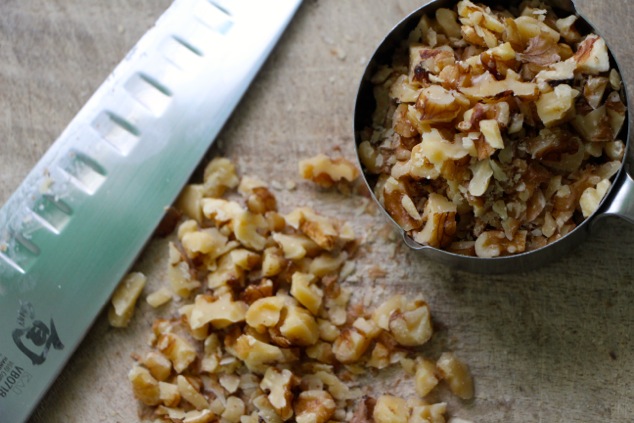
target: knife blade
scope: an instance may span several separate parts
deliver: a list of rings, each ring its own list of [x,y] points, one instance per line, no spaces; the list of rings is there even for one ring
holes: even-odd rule
[[[236,106],[299,6],[302,0],[175,0],[150,31],[145,34],[84,106],[0,210],[0,423],[13,423],[25,421],[85,335],[117,285],[133,263],[163,216],[166,208],[173,202]]]

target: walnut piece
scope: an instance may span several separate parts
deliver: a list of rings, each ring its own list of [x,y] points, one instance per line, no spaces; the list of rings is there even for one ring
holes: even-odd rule
[[[136,303],[146,283],[146,279],[145,275],[139,272],[133,272],[124,277],[115,290],[111,299],[111,306],[108,315],[108,319],[111,326],[116,327],[127,327],[132,317]]]
[[[473,385],[473,380],[470,372],[468,366],[458,359],[455,354],[447,352],[441,355],[436,364],[436,365],[441,376],[448,384],[450,389],[454,394],[463,399],[469,399],[473,397],[474,390]]]
[[[262,380],[260,386],[265,392],[269,392],[268,397],[269,401],[277,413],[283,420],[287,420],[293,416],[293,410],[292,405],[294,397],[292,389],[296,383],[294,375],[288,369],[279,370],[273,367],[269,367],[266,371]]]
[[[190,325],[192,329],[198,329],[209,322],[214,328],[222,329],[234,323],[245,321],[246,314],[248,307],[243,301],[233,301],[229,295],[224,295],[218,298],[214,298],[207,295],[201,294],[196,297],[194,307],[191,314]]]
[[[383,395],[378,398],[374,407],[373,416],[375,423],[407,423],[408,421],[410,410],[405,400],[401,398],[389,395]]]
[[[295,272],[292,277],[291,294],[301,304],[309,310],[313,315],[317,315],[322,303],[324,294],[322,289],[320,289],[314,282],[316,273],[311,273],[307,274],[299,272]]]
[[[129,381],[131,382],[134,396],[140,401],[147,405],[151,406],[159,404],[160,398],[159,382],[151,375],[149,370],[140,366],[134,366],[130,371],[128,375]]]
[[[283,319],[282,323],[279,328],[281,334],[294,345],[301,346],[309,346],[314,344],[318,341],[319,333],[318,326],[316,321],[309,311],[302,307],[298,306],[291,306],[286,308],[286,315]]]
[[[406,346],[418,346],[427,342],[431,337],[433,332],[428,305],[421,296],[417,296],[409,300],[403,295],[398,294],[392,297],[380,305],[373,313],[372,318],[375,323],[378,327],[391,332],[397,343]]]
[[[159,381],[165,381],[170,375],[172,370],[172,366],[170,360],[162,354],[155,351],[150,351],[145,357],[142,363],[144,367],[148,369],[153,377]]]
[[[157,349],[167,357],[172,363],[174,370],[178,373],[182,372],[197,358],[197,353],[193,345],[183,337],[173,333],[165,333],[160,335],[156,344]]]
[[[260,298],[251,304],[248,309],[245,316],[247,324],[260,332],[264,332],[267,328],[276,326],[280,320],[282,311],[285,305],[285,301],[283,297],[279,296]]]
[[[415,377],[415,386],[416,392],[421,398],[427,396],[432,389],[440,382],[436,376],[436,366],[433,362],[423,359],[422,359],[416,364]]]
[[[414,239],[418,242],[436,247],[446,246],[451,242],[455,234],[456,228],[456,223],[455,218],[457,211],[456,205],[441,195],[433,193],[428,197],[422,218],[426,221],[422,230],[414,235]]]
[[[357,167],[345,158],[338,158],[332,159],[322,153],[316,156],[299,162],[299,173],[302,178],[310,180],[319,185],[327,188],[332,186],[339,181],[343,181],[352,182],[357,179],[360,173]]]
[[[204,168],[203,186],[204,194],[209,197],[219,197],[223,195],[226,190],[237,187],[239,180],[236,173],[235,167],[232,162],[225,158],[215,158]]]
[[[589,187],[584,190],[579,200],[582,212],[584,217],[587,217],[591,215],[597,210],[600,203],[603,198],[611,186],[610,181],[606,179],[602,179],[595,187]]]
[[[147,303],[154,308],[159,307],[167,303],[172,300],[172,293],[170,289],[166,287],[162,287],[156,291],[149,294],[146,298]]]
[[[336,404],[333,398],[327,391],[321,390],[308,390],[300,393],[297,398],[294,404],[294,411],[297,423],[325,423],[329,421],[333,415],[336,409]]]
[[[208,400],[198,391],[186,377],[182,375],[178,375],[176,379],[176,383],[181,397],[193,406],[198,410],[202,410],[207,409],[210,407]]]
[[[524,252],[526,248],[526,231],[518,231],[512,239],[508,239],[504,231],[485,231],[477,239],[475,243],[475,252],[478,257],[489,258]]]

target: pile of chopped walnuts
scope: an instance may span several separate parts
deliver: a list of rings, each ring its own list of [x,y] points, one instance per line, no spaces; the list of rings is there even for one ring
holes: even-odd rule
[[[358,151],[366,173],[378,175],[375,194],[389,214],[418,243],[467,255],[494,257],[538,249],[566,235],[598,208],[623,160],[625,144],[618,138],[626,117],[620,75],[612,66],[604,39],[594,34],[582,35],[575,26],[577,16],[558,17],[551,8],[539,1],[525,1],[515,10],[496,10],[464,0],[453,9],[439,8],[433,17],[424,15],[407,40],[407,49],[396,53],[391,63],[380,66],[372,78],[376,103],[371,126],[363,131]]]
[[[429,307],[423,296],[394,295],[372,311],[348,304],[352,293],[342,284],[355,270],[354,256],[359,246],[350,225],[318,214],[310,208],[299,208],[286,215],[279,214],[275,197],[262,180],[246,176],[239,179],[232,163],[221,157],[207,165],[203,184],[187,186],[176,205],[190,218],[179,223],[176,240],[169,245],[168,285],[146,297],[152,307],[160,307],[176,296],[183,301],[177,316],[153,322],[150,352],[139,356],[129,375],[135,397],[150,410],[154,421],[187,423],[226,422],[246,423],[294,421],[300,423],[351,422],[406,422],[445,423],[446,402],[427,403],[428,395],[442,380],[455,395],[466,400],[473,396],[473,382],[467,366],[449,351],[432,361],[422,356],[419,347],[432,338],[433,328]],[[382,370],[399,366],[414,382],[415,390],[408,399],[386,394],[373,397],[372,386],[360,386],[358,378],[371,371],[380,379]],[[302,175],[317,182],[345,180],[359,174],[350,162],[320,157],[301,162]],[[118,326],[125,326],[145,281],[141,274],[131,274],[124,280],[113,299],[112,317]],[[306,173],[308,167],[319,171]]]

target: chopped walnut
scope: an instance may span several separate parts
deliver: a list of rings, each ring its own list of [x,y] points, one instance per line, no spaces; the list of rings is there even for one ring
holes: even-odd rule
[[[234,344],[230,345],[230,351],[238,358],[243,361],[250,370],[259,373],[265,371],[266,365],[285,361],[285,356],[282,350],[278,347],[259,340],[251,335],[240,335]]]
[[[209,198],[203,198],[201,201],[201,206],[205,217],[219,223],[226,223],[238,217],[245,209],[239,204],[235,202],[223,199]]]
[[[319,331],[319,335],[321,339],[328,342],[332,342],[339,336],[340,332],[339,328],[328,320],[320,319],[317,320]]]
[[[275,196],[273,195],[264,182],[256,178],[246,176],[241,179],[238,190],[245,199],[248,210],[254,213],[263,213],[277,210],[277,204]]]
[[[467,365],[461,361],[452,353],[443,353],[438,360],[436,365],[441,376],[448,384],[452,392],[459,397],[463,399],[469,399],[473,397],[473,380]]]
[[[311,180],[319,185],[327,188],[332,186],[339,181],[344,181],[353,182],[360,174],[358,168],[349,161],[344,158],[340,158],[332,159],[322,153],[312,158],[300,161],[299,166],[299,173],[302,178]]]
[[[198,410],[208,409],[210,406],[208,401],[199,391],[196,387],[194,387],[188,378],[182,375],[178,375],[176,379],[177,386],[181,397],[193,406]]]
[[[407,423],[410,413],[410,409],[405,399],[389,395],[383,395],[378,398],[374,407],[373,418],[376,423]]]
[[[609,83],[609,78],[604,76],[589,76],[583,88],[583,95],[586,100],[590,106],[594,109],[598,108],[601,104],[607,87]]]
[[[321,390],[308,390],[300,393],[297,398],[294,404],[294,411],[297,423],[325,423],[329,421],[335,412],[336,404],[332,397],[327,391]]]
[[[286,222],[303,233],[316,243],[320,247],[326,250],[332,250],[335,246],[338,239],[338,232],[332,220],[317,214],[312,210],[308,208],[301,208],[295,210],[286,217]]]
[[[394,51],[388,62],[378,63],[377,74],[370,78],[377,104],[368,126],[359,132],[359,158],[374,187],[375,196],[395,222],[416,242],[455,253],[483,257],[517,254],[545,246],[567,234],[586,218],[596,195],[590,189],[581,201],[583,191],[597,184],[586,184],[587,168],[622,162],[622,144],[616,143],[627,118],[619,72],[612,66],[605,41],[596,34],[581,33],[576,25],[578,16],[558,15],[548,4],[524,2],[509,10],[495,9],[466,0],[461,0],[452,9],[440,8],[434,15],[424,16],[403,41],[404,48]],[[544,190],[555,179],[574,194],[564,197],[544,196]]]
[[[587,217],[591,215],[597,210],[600,203],[603,198],[611,186],[610,181],[606,179],[602,179],[595,187],[589,187],[584,190],[579,200],[582,212],[584,217]]]
[[[418,112],[418,120],[422,123],[433,123],[452,122],[469,103],[468,99],[458,93],[449,91],[438,85],[432,85],[422,90],[414,106]]]
[[[260,332],[264,332],[267,328],[276,326],[281,318],[282,311],[285,306],[285,301],[283,297],[279,296],[261,298],[252,303],[248,309],[245,316],[247,324]]]
[[[512,239],[508,239],[504,231],[485,231],[477,239],[475,243],[475,252],[478,257],[489,258],[524,252],[526,249],[526,231],[518,231]]]
[[[319,340],[314,344],[310,346],[306,347],[306,355],[316,361],[321,363],[330,364],[335,364],[336,360],[335,356],[332,350],[332,344]]]
[[[181,397],[179,390],[177,385],[170,383],[163,382],[159,382],[159,395],[161,403],[168,407],[172,407],[176,406],[180,403]]]
[[[280,246],[284,254],[284,258],[296,261],[302,259],[308,255],[312,255],[318,251],[319,247],[309,238],[300,234],[290,234],[274,233],[273,238]]]
[[[174,243],[169,243],[169,253],[168,270],[167,274],[172,290],[178,295],[182,297],[186,297],[190,295],[190,293],[201,285],[199,281],[193,279],[191,269],[189,263]]]
[[[283,420],[287,420],[293,416],[293,410],[292,405],[294,396],[292,392],[292,389],[296,383],[294,375],[288,369],[279,370],[273,367],[269,367],[266,371],[260,385],[263,390],[269,392],[268,397],[270,403],[278,414]]]
[[[439,403],[433,404],[424,404],[414,405],[412,408],[412,414],[410,422],[413,423],[445,423],[445,415],[447,407],[447,404],[443,402]]]
[[[484,137],[485,141],[494,149],[504,149],[504,141],[501,134],[500,129],[499,122],[494,119],[486,119],[479,122],[479,127],[480,131]]]
[[[134,312],[136,302],[145,286],[147,280],[144,274],[137,272],[133,272],[124,277],[115,290],[111,299],[111,306],[108,315],[108,319],[111,326],[116,327],[127,327]]]
[[[555,23],[557,28],[563,38],[569,43],[575,43],[581,41],[581,35],[576,29],[574,25],[578,18],[578,17],[574,15],[567,16],[569,17],[558,19]]]
[[[391,349],[381,342],[377,342],[371,352],[371,355],[367,362],[367,366],[372,367],[379,369],[385,368],[393,364],[391,358]]]
[[[422,398],[428,395],[431,390],[440,382],[436,376],[436,366],[433,362],[423,359],[422,359],[416,364],[415,375],[415,385],[416,393]]]
[[[193,410],[186,412],[181,409],[172,409],[166,407],[164,409],[171,422],[172,421],[180,421],[184,423],[209,423],[213,421],[214,417],[214,413],[210,410]]]
[[[456,205],[441,195],[437,194],[431,194],[426,202],[423,217],[426,222],[422,230],[414,235],[414,239],[418,242],[437,247],[448,245],[452,240],[455,234],[456,228],[456,223],[455,218],[457,211]]]
[[[371,313],[361,304],[351,303],[352,289],[341,284],[354,272],[357,243],[351,225],[315,213],[311,208],[299,208],[285,216],[276,212],[263,182],[251,177],[234,182],[235,168],[222,161],[215,161],[209,172],[216,188],[213,193],[194,188],[194,199],[182,200],[181,207],[192,207],[192,202],[199,203],[202,218],[185,219],[178,227],[175,240],[168,245],[170,286],[148,295],[148,302],[157,306],[169,300],[174,293],[181,297],[171,308],[179,310],[176,317],[154,321],[149,353],[134,356],[137,362],[128,375],[134,395],[153,412],[156,422],[208,423],[215,421],[234,423],[295,421],[299,422],[366,421],[374,415],[376,421],[389,421],[391,403],[404,403],[406,408],[395,411],[407,414],[423,405],[395,397],[379,399],[377,408],[365,387],[359,386],[360,378],[370,367],[376,371],[400,364],[421,396],[435,387],[433,376],[441,373],[413,347],[426,342],[432,334],[428,305],[420,295],[410,298],[398,294]],[[446,207],[449,199],[421,201],[401,194],[400,207],[423,224],[433,227],[437,237],[446,241],[455,232],[454,207]],[[430,131],[424,151],[441,172],[469,171],[466,161],[449,170],[440,165],[444,153],[462,161],[469,153],[461,143],[447,153],[440,150],[445,144],[453,145],[441,131]],[[614,171],[613,166],[597,167],[587,181],[574,192],[594,187]],[[436,35],[441,38],[457,31],[452,22],[458,18],[449,11],[439,13],[445,27]],[[414,421],[442,416],[440,403],[418,410]],[[494,106],[486,117],[507,123],[508,106]],[[236,185],[243,199],[234,201],[210,197],[222,191],[232,196]],[[617,156],[624,145],[601,145]],[[375,264],[368,274],[382,276],[386,272]],[[443,67],[441,53],[436,60],[425,65]]]
[[[497,80],[491,73],[487,72],[477,78],[472,86],[459,88],[461,92],[470,99],[477,100],[491,99],[509,92],[516,96],[526,100],[533,100],[539,97],[539,89],[536,83],[530,82],[524,82],[520,80],[519,75],[509,69],[506,78],[502,80]]]
[[[313,283],[315,279],[313,274],[306,274],[298,272],[295,272],[292,277],[291,294],[301,304],[309,310],[313,315],[317,315],[321,306],[323,299],[323,290]]]
[[[165,355],[172,362],[174,370],[178,373],[182,372],[197,358],[197,353],[193,345],[186,339],[174,333],[163,333],[158,339],[156,345],[157,349]]]
[[[231,396],[227,398],[225,408],[221,416],[223,420],[232,423],[237,423],[241,422],[241,418],[245,413],[246,407],[244,401],[240,398],[235,396]]]
[[[186,216],[199,222],[201,222],[203,218],[201,201],[204,195],[204,186],[201,184],[187,184],[179,196],[175,204],[175,207],[183,212]]]
[[[205,167],[204,174],[204,178],[203,189],[206,196],[213,197],[219,197],[223,195],[226,190],[237,187],[239,180],[236,173],[235,167],[232,162],[225,158],[215,158]]]
[[[373,313],[372,318],[378,327],[391,332],[397,343],[406,346],[414,346],[421,345],[429,340],[433,332],[428,306],[422,297],[418,296],[408,300],[404,295],[395,295],[380,305]]]
[[[233,229],[236,239],[248,248],[258,251],[262,251],[266,246],[266,238],[259,232],[262,230],[268,229],[268,223],[262,215],[252,213],[248,211],[244,211],[237,216],[235,220],[232,221]]]
[[[369,141],[363,141],[358,147],[358,152],[360,160],[364,167],[368,169],[371,173],[380,173],[382,169],[384,164],[384,160],[383,156],[379,152],[379,150],[372,145]]]
[[[575,54],[575,59],[577,62],[577,70],[592,75],[596,75],[602,72],[606,72],[610,70],[610,65],[607,47],[604,40],[600,37],[591,33],[580,43],[577,51]]]
[[[360,394],[358,390],[354,390],[349,387],[336,375],[332,371],[332,367],[326,367],[325,370],[317,371],[315,374],[327,388],[329,392],[335,400],[340,401],[359,398]]]
[[[366,351],[370,345],[371,339],[366,335],[356,328],[343,329],[333,344],[333,352],[337,360],[342,363],[352,363],[358,361]]]
[[[207,275],[207,286],[212,289],[217,289],[228,286],[242,286],[244,281],[245,271],[243,267],[237,265],[234,261],[234,257],[230,254],[224,254],[215,262],[211,264],[211,268],[215,270]]]
[[[214,328],[222,329],[234,323],[241,322],[245,320],[248,307],[243,301],[233,301],[229,295],[224,295],[218,298],[214,298],[207,295],[201,294],[196,297],[194,307],[191,314],[190,323],[192,329],[196,329],[208,323],[210,323]]]
[[[286,315],[283,319],[282,323],[279,328],[280,333],[294,345],[301,346],[307,346],[315,344],[318,340],[319,334],[318,326],[316,321],[309,311],[302,307],[296,306],[291,306],[286,308]]]
[[[471,168],[473,176],[468,185],[468,191],[472,196],[477,197],[483,196],[488,189],[493,175],[492,161],[489,159],[485,159],[475,163]],[[452,203],[451,204],[454,210],[456,209],[456,205]],[[432,198],[430,194],[429,201]],[[457,212],[452,210],[455,214]]]
[[[154,308],[159,307],[167,303],[172,300],[172,293],[170,289],[166,287],[162,287],[156,291],[149,294],[146,298],[147,303]]]
[[[268,399],[266,395],[262,394],[254,398],[252,401],[257,410],[254,412],[254,416],[253,423],[259,422],[263,421],[269,423],[279,423],[283,422],[283,421],[271,404]]]
[[[269,277],[274,276],[280,273],[283,269],[286,263],[283,253],[279,248],[275,247],[268,247],[263,251],[262,266],[262,276]]]
[[[228,238],[215,228],[211,228],[207,229],[191,231],[184,233],[181,239],[181,243],[189,258],[194,258],[202,254],[207,256],[209,260],[215,260],[219,253],[223,251],[227,244]]]
[[[134,396],[140,401],[147,405],[151,406],[159,404],[160,400],[160,395],[159,382],[151,375],[149,370],[140,366],[134,366],[128,374],[129,381],[131,382]]]
[[[172,365],[169,359],[162,354],[156,351],[152,351],[147,354],[142,362],[143,365],[149,370],[153,377],[159,381],[164,381],[170,376],[172,369]]]
[[[428,306],[423,299],[419,297],[408,301],[403,300],[399,306],[389,317],[389,329],[397,342],[402,345],[407,346],[417,346],[426,343],[430,338],[433,333]]]
[[[543,124],[547,127],[558,125],[574,117],[575,109],[575,99],[580,93],[566,84],[560,84],[555,87],[553,91],[542,94],[536,104],[538,114]]]
[[[219,369],[222,353],[221,345],[220,340],[217,334],[213,333],[203,340],[203,356],[201,362],[201,370],[208,373],[215,373]]]
[[[345,251],[334,254],[328,253],[321,254],[313,259],[308,268],[310,274],[319,277],[323,277],[330,274],[338,273],[341,268],[345,265],[348,255]]]

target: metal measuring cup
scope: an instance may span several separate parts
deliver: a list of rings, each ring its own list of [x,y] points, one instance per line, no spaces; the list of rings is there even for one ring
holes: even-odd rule
[[[433,0],[406,17],[391,30],[377,48],[367,65],[359,86],[355,104],[353,125],[356,151],[359,165],[363,171],[363,177],[374,200],[384,214],[400,231],[406,245],[429,259],[442,263],[456,269],[477,273],[495,274],[528,271],[544,265],[563,256],[588,237],[598,221],[607,216],[617,216],[634,224],[634,180],[628,171],[630,130],[629,125],[629,109],[619,138],[625,141],[625,154],[619,171],[612,179],[613,183],[595,212],[584,220],[573,230],[559,239],[541,248],[513,255],[489,258],[462,255],[418,243],[411,238],[393,219],[378,200],[374,192],[377,178],[365,170],[359,157],[360,134],[371,121],[371,116],[376,106],[372,91],[371,77],[379,65],[389,63],[394,50],[417,24],[423,15],[430,15],[440,8],[452,8],[459,0]],[[588,21],[578,13],[573,0],[547,0],[554,10],[576,15],[578,19],[575,24],[581,33],[593,33],[600,35]],[[490,6],[500,5],[507,7],[521,3],[517,1],[495,1],[483,1]],[[609,47],[611,66],[621,74],[619,67]],[[628,105],[627,91],[624,82],[621,89],[624,105]]]

